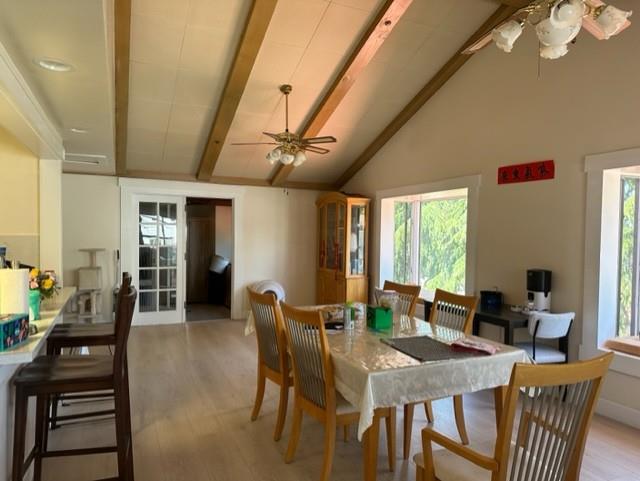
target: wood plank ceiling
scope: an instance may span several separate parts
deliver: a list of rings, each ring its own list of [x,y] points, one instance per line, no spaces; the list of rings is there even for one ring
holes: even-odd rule
[[[502,6],[493,0],[271,0],[180,1],[116,0],[115,22],[116,58],[116,175],[250,185],[328,189],[342,187],[470,58],[460,53],[466,45],[512,13],[524,1],[504,0]],[[325,156],[310,154],[308,162],[298,168],[279,166],[272,168],[264,158],[269,146],[233,146],[232,142],[265,142],[262,131],[281,132],[284,126],[284,104],[277,87],[284,82],[294,86],[290,99],[290,127],[305,136],[336,135],[339,143],[327,145],[333,151]]]

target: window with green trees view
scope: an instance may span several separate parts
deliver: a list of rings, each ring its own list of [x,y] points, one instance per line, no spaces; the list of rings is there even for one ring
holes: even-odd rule
[[[463,195],[458,191],[450,191],[408,199],[399,199],[394,201],[394,261],[393,272],[395,281],[403,283],[419,283],[425,290],[433,291],[438,288],[461,293],[465,291],[467,218],[467,201],[466,190]]]
[[[638,270],[638,235],[639,177],[621,177],[620,239],[618,301],[618,315],[617,336],[626,336],[638,334],[638,315],[639,299]]]

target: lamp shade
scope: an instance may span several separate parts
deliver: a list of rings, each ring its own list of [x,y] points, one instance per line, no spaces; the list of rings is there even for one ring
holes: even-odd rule
[[[296,167],[302,165],[307,159],[305,152],[301,150],[298,150],[295,155],[295,159],[292,166]]]
[[[542,45],[540,48],[540,57],[547,59],[557,59],[564,56],[568,53],[568,48],[566,45],[554,46],[546,46]]]
[[[503,51],[509,53],[510,53],[515,42],[520,36],[523,30],[523,25],[519,22],[515,20],[511,20],[499,26],[492,31],[492,38],[498,48]]]
[[[553,26],[549,18],[546,18],[536,25],[536,31],[539,41],[545,46],[550,46],[554,47],[559,46],[566,45],[576,37],[580,30],[582,25],[582,20],[580,19],[578,23],[564,28],[557,28]]]
[[[209,267],[209,271],[219,274],[223,273],[228,265],[229,265],[230,261],[224,257],[219,255],[214,255],[212,259]]]
[[[624,11],[610,5],[607,5],[596,19],[596,21],[604,33],[604,38],[607,39],[619,33],[622,28],[625,24],[628,18],[633,13],[630,11]]]
[[[282,164],[287,165],[288,165],[294,162],[295,158],[293,154],[286,152],[281,155],[280,159],[279,159]]]
[[[551,25],[557,28],[566,28],[578,24],[581,20],[585,12],[586,7],[583,0],[556,0],[551,9],[549,18]]]

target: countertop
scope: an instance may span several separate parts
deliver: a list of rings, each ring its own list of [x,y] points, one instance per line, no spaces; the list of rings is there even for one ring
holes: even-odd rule
[[[5,351],[0,352],[0,365],[13,365],[31,362],[39,353],[47,337],[55,324],[62,321],[62,312],[68,300],[76,293],[76,287],[64,287],[56,297],[49,301],[43,302],[41,309],[41,319],[37,321],[32,321],[29,323],[38,327],[38,334],[30,335],[27,341],[15,347]]]

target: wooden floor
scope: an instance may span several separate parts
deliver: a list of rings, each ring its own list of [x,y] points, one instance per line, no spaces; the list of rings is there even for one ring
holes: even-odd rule
[[[277,402],[277,390],[268,384],[261,415],[255,423],[249,421],[255,387],[255,337],[243,337],[242,322],[225,320],[181,325],[133,328],[129,347],[136,481],[309,481],[318,479],[322,458],[322,429],[317,422],[306,417],[296,459],[289,466],[282,462],[289,431],[289,417],[282,441],[275,443],[272,438]],[[586,481],[640,481],[640,432],[598,417],[594,421],[586,451],[581,480]],[[45,459],[44,481],[81,481],[114,475],[116,458],[111,454],[92,457]],[[467,424],[472,446],[491,446],[495,433],[492,397],[485,393],[465,396]],[[61,427],[51,434],[51,446],[57,448],[109,444],[114,436],[112,422],[107,420]],[[337,441],[332,481],[357,481],[362,479],[362,446],[353,438],[347,443]],[[381,443],[378,477],[381,481],[406,481],[416,479],[412,463],[401,461],[401,411],[398,411],[398,460],[396,473],[388,473],[384,447]],[[456,434],[450,399],[434,402],[437,428],[452,436]],[[414,427],[413,451],[419,450],[419,431],[425,421],[423,412],[417,409]],[[77,410],[87,406],[73,406]]]

